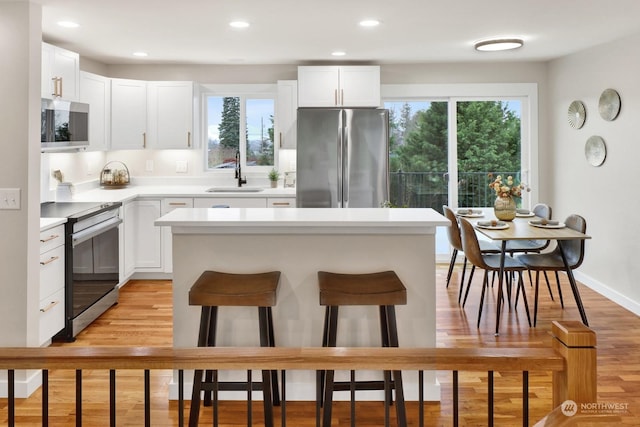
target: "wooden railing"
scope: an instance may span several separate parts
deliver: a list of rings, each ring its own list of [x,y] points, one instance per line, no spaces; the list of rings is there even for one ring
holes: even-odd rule
[[[9,371],[9,397],[7,406],[9,425],[13,425],[15,406],[12,390],[13,371],[20,369],[43,369],[43,425],[47,425],[46,416],[48,412],[48,370],[67,369],[76,370],[79,379],[83,370],[111,370],[114,384],[116,370],[145,370],[145,425],[153,425],[150,416],[148,371],[159,369],[178,370],[182,381],[182,370],[199,369],[242,370],[357,370],[452,371],[454,375],[454,426],[458,421],[457,394],[457,371],[487,371],[493,379],[493,372],[523,371],[523,425],[528,425],[528,372],[553,371],[553,406],[558,407],[565,401],[596,402],[596,363],[595,332],[578,322],[553,322],[553,343],[551,348],[478,348],[474,349],[444,348],[293,348],[286,347],[266,348],[227,348],[94,347],[4,348],[0,349],[0,369]],[[561,418],[555,411],[541,425],[560,425],[567,417]],[[183,395],[179,395],[179,425],[183,426]],[[115,425],[115,390],[111,391],[112,416],[111,425]],[[283,390],[282,422],[285,426],[286,398]],[[490,404],[487,425],[493,424],[493,410]],[[491,403],[493,398],[491,389],[488,397]]]

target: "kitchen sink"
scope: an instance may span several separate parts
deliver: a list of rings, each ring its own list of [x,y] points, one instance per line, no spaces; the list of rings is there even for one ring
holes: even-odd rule
[[[213,193],[226,193],[245,192],[252,193],[259,192],[263,191],[263,188],[249,187],[214,187],[206,190],[206,192]]]

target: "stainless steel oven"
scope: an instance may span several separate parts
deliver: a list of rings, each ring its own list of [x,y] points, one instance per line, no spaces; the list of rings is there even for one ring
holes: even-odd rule
[[[118,214],[121,203],[84,203],[71,202],[43,204],[41,208],[41,215],[48,217],[67,217],[65,243],[65,328],[54,337],[55,340],[73,341],[78,333],[118,301],[119,265],[119,233],[118,228],[122,221]]]

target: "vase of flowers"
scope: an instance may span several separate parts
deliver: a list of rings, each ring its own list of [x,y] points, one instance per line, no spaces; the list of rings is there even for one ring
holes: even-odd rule
[[[496,199],[494,203],[494,213],[497,219],[504,221],[512,221],[516,216],[516,212],[517,206],[514,197],[522,197],[522,190],[530,191],[528,187],[522,183],[516,184],[512,176],[508,176],[504,182],[501,175],[497,175],[493,180],[493,174],[489,174],[489,178],[493,181],[488,186],[496,192]]]

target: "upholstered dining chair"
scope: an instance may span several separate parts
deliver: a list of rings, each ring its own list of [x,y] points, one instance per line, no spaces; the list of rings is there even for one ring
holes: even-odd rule
[[[460,218],[460,225],[462,245],[465,255],[469,261],[475,266],[484,270],[482,289],[478,313],[477,326],[479,329],[480,324],[485,294],[485,292],[488,287],[488,272],[500,272],[500,254],[486,254],[481,252],[478,238],[473,225],[464,218]],[[510,256],[505,256],[504,263],[504,273],[508,279],[512,273],[517,273],[518,279],[518,288],[522,293],[529,326],[531,326],[531,321],[528,303],[521,273],[527,269],[519,260]],[[471,282],[469,282],[466,289],[463,304],[464,308],[468,295]],[[505,280],[506,286],[510,287],[509,280]],[[500,300],[496,302],[498,306],[504,302]]]
[[[458,223],[458,219],[452,209],[445,205],[443,205],[443,214],[450,220],[451,225],[447,227],[448,239],[453,249],[447,276],[446,287],[448,288],[457,256],[459,252],[464,252],[462,245],[460,230]],[[492,253],[499,254],[501,249],[489,241],[479,240],[480,250],[483,253]],[[463,262],[458,299],[458,303],[460,303],[463,290],[467,263],[466,255]],[[473,275],[473,268],[469,280],[470,282]]]
[[[529,269],[536,272],[535,289],[534,314],[534,326],[536,325],[538,304],[539,273],[551,271],[555,272],[559,288],[558,272],[566,270],[560,251],[560,245],[557,245],[553,251],[547,253],[518,255],[517,259]],[[562,245],[568,266],[572,270],[577,269],[583,262],[584,256],[585,240],[567,240],[562,242]],[[585,233],[587,224],[585,219],[581,215],[574,214],[567,217],[564,224],[571,229]]]

